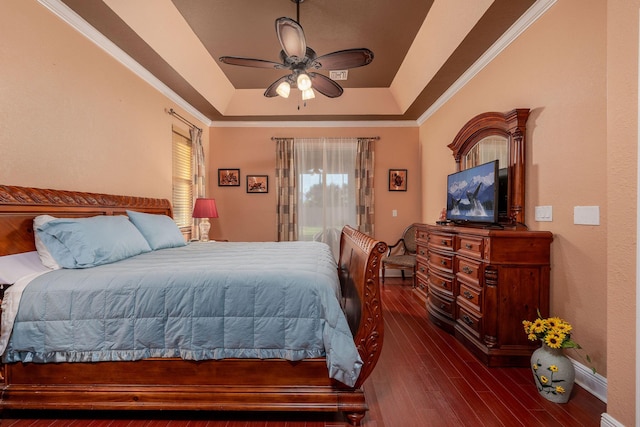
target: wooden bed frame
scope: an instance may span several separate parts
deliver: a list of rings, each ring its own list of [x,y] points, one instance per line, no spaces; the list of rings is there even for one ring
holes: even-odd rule
[[[309,359],[297,362],[275,359],[236,359],[193,361],[178,359],[151,359],[129,362],[26,364],[14,363],[2,365],[0,409],[90,410],[201,410],[224,411],[343,411],[352,425],[359,425],[368,408],[361,387],[376,365],[383,344],[383,323],[379,284],[379,260],[386,250],[386,245],[346,226],[341,235],[339,268],[345,311],[359,352],[364,363],[358,380],[353,389],[329,378],[325,358]],[[171,215],[171,206],[168,200],[9,186],[0,186],[0,256],[35,250],[32,221],[35,216],[45,214],[62,217],[77,217],[124,214],[127,209],[152,213]]]

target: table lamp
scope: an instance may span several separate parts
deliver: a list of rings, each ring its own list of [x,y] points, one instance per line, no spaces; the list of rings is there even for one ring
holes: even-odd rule
[[[209,198],[197,198],[195,204],[192,217],[200,219],[199,225],[200,239],[201,242],[205,242],[209,241],[209,233],[210,227],[209,218],[218,218],[218,214],[216,206],[215,199]]]

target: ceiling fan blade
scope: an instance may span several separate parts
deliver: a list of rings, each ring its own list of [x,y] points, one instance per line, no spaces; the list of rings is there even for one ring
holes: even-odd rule
[[[223,56],[218,59],[225,64],[241,66],[258,68],[277,69],[281,69],[286,68],[283,64],[266,60],[247,58],[227,56]]]
[[[306,39],[302,27],[293,19],[285,17],[280,17],[275,22],[277,35],[283,51],[290,57],[294,56],[303,59],[306,53]]]
[[[367,65],[372,62],[374,55],[371,50],[364,48],[353,48],[355,49],[350,49],[338,51],[317,57],[314,62],[313,66],[317,69],[324,68],[322,69],[336,70],[349,69]]]
[[[337,83],[335,81],[324,75],[316,73],[308,73],[312,81],[312,87],[313,89],[330,98],[335,98],[341,96],[343,92],[343,88]]]
[[[282,82],[287,80],[290,76],[291,75],[285,75],[274,82],[265,90],[264,95],[266,97],[275,97],[279,95],[276,91],[278,87]]]

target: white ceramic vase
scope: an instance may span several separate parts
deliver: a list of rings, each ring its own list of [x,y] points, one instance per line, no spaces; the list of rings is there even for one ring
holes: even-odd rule
[[[560,403],[565,403],[569,400],[575,379],[575,369],[570,359],[564,355],[562,349],[553,349],[543,343],[539,349],[535,350],[531,357],[531,366],[534,379],[537,388],[540,394],[547,399],[553,402]]]

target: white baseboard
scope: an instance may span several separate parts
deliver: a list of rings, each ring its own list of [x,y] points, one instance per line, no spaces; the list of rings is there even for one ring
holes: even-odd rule
[[[575,368],[575,382],[606,404],[607,400],[607,379],[598,373],[594,374],[590,368],[582,364],[574,359],[570,358]]]
[[[601,421],[600,426],[603,427],[626,427],[621,423],[620,423],[616,420],[606,413],[603,413],[601,417]]]

